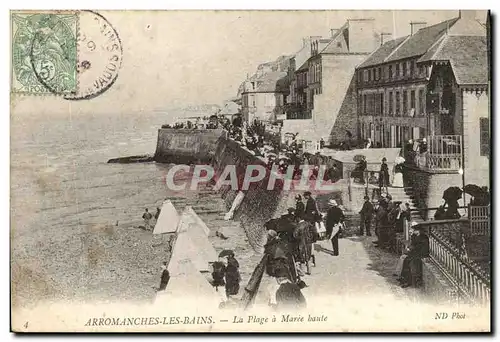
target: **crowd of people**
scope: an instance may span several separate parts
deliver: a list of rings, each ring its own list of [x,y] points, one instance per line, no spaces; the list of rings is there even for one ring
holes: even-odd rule
[[[412,216],[410,206],[408,202],[404,203],[400,201],[393,201],[391,195],[383,192],[379,200],[372,204],[368,196],[363,197],[365,201],[360,212],[361,221],[359,235],[364,235],[371,236],[372,232],[371,228],[374,224],[374,232],[377,237],[377,241],[374,241],[375,246],[383,249],[387,249],[392,251],[397,252],[396,239],[396,233],[404,233],[404,228],[411,220]]]
[[[328,202],[329,208],[325,215],[319,211],[316,201],[309,192],[305,192],[302,196],[297,194],[295,207],[288,208],[288,212],[280,217],[267,222],[265,226],[267,233],[267,242],[264,247],[265,251],[265,276],[270,278],[269,305],[280,307],[288,306],[303,307],[307,304],[300,290],[308,285],[301,278],[311,274],[311,266],[316,267],[316,260],[313,249],[313,244],[319,240],[326,239],[332,240],[332,256],[339,256],[338,240],[341,233],[345,217],[343,211],[333,199]],[[285,289],[280,290],[282,284],[287,284]],[[279,287],[274,286],[275,282]]]

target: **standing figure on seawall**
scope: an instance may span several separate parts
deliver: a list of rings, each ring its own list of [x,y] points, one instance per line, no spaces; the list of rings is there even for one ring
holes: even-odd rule
[[[398,157],[395,162],[394,171],[394,176],[392,186],[400,188],[404,187],[403,180],[403,166],[404,160],[402,157]]]
[[[384,190],[385,188],[385,192],[388,193],[389,179],[389,169],[387,164],[386,163],[387,159],[384,157],[382,160],[380,168],[379,179],[379,189],[381,194],[383,188]]]

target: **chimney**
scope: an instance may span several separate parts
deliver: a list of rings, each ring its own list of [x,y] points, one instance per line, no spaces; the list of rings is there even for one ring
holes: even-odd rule
[[[392,33],[386,33],[382,32],[381,34],[380,32],[380,45],[382,45],[386,43],[386,42],[390,40],[390,36],[392,36]]]
[[[371,18],[366,19],[348,19],[348,44],[350,53],[370,53],[378,47],[380,43],[379,37],[375,37],[375,26],[374,28],[375,21]]]
[[[420,29],[425,27],[427,23],[425,22],[410,22],[411,30],[411,35],[413,35]]]
[[[471,20],[476,20],[476,11],[474,10],[459,10],[459,17],[460,19]]]

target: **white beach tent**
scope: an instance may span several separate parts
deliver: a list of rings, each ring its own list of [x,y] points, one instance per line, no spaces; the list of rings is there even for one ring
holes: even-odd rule
[[[217,307],[220,302],[220,298],[215,289],[204,275],[200,271],[205,270],[209,267],[208,263],[203,254],[198,252],[203,248],[194,245],[188,233],[189,228],[184,226],[180,229],[172,251],[171,259],[167,268],[170,274],[170,280],[165,291],[158,292],[155,303],[168,304],[169,308],[175,306],[177,302],[181,307],[191,303],[197,303],[203,306],[207,305]],[[203,234],[205,238],[208,241],[207,237]]]
[[[160,215],[155,225],[154,229],[153,234],[173,233],[177,231],[178,226],[180,219],[179,214],[170,200],[167,200],[163,202]]]
[[[212,270],[208,263],[216,261],[218,258],[215,250],[208,238],[209,229],[194,211],[191,207],[187,207],[181,216],[180,222],[178,226],[176,248],[178,243],[184,250],[190,258],[197,270],[206,272]]]

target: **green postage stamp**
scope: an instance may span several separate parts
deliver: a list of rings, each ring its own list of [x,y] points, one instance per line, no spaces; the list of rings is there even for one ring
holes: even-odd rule
[[[76,93],[78,85],[77,75],[78,52],[77,54],[78,11],[11,11],[11,18],[12,29],[11,33],[12,55],[11,80],[11,92],[15,93],[36,94],[48,94],[67,95]]]

